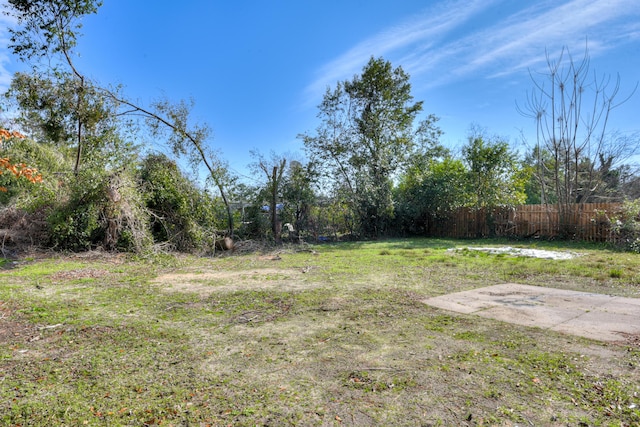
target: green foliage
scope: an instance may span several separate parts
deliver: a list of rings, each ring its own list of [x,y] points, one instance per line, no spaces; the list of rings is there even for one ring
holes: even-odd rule
[[[262,210],[261,206],[254,204],[245,208],[244,220],[241,227],[238,231],[238,235],[243,238],[252,239],[264,239],[267,235],[270,229],[270,223],[268,214]]]
[[[260,174],[265,178],[265,182],[264,187],[261,192],[262,197],[261,199],[269,208],[268,212],[270,219],[272,236],[276,243],[281,243],[281,221],[279,221],[280,209],[277,208],[282,191],[282,185],[287,161],[286,157],[280,156],[273,152],[271,154],[271,158],[267,159],[256,150],[250,153],[257,160],[251,166],[255,173]]]
[[[77,143],[78,122],[82,123],[82,133],[89,135],[100,134],[109,122],[110,111],[113,107],[104,96],[98,92],[97,88],[85,82],[80,83],[76,77],[68,73],[56,72],[51,75],[45,75],[37,70],[32,73],[16,73],[13,77],[10,88],[5,94],[6,101],[12,101],[19,110],[20,114],[17,118],[18,123],[38,140],[45,140],[62,147],[69,147]]]
[[[185,155],[192,167],[197,170],[199,165],[204,165],[209,173],[206,180],[215,185],[225,206],[227,215],[227,233],[233,236],[234,226],[234,219],[231,207],[231,203],[227,195],[227,189],[233,182],[226,164],[206,142],[210,137],[212,132],[207,124],[192,123],[190,112],[194,105],[193,101],[189,102],[181,101],[177,103],[172,103],[165,99],[154,102],[151,111],[125,100],[118,100],[143,116],[152,135],[156,137],[165,137],[175,156]]]
[[[50,54],[62,53],[68,55],[75,46],[78,33],[81,25],[78,21],[85,15],[94,14],[102,4],[102,1],[90,0],[8,0],[9,7],[6,13],[16,19],[21,29],[10,29],[11,38],[9,48],[23,61],[46,56]]]
[[[51,234],[51,244],[56,248],[72,250],[86,250],[91,248],[92,244],[100,240],[101,235],[100,224],[100,212],[106,203],[106,195],[102,187],[104,176],[93,171],[87,171],[79,175],[77,180],[68,180],[63,184],[61,196],[48,218]]]
[[[361,74],[350,81],[339,83],[333,91],[327,90],[320,108],[319,116],[322,121],[315,136],[303,135],[305,146],[313,161],[321,163],[337,187],[350,193],[346,200],[357,219],[357,229],[366,236],[379,236],[387,232],[393,218],[393,204],[391,194],[391,180],[394,174],[405,162],[414,149],[418,138],[413,128],[414,119],[422,109],[422,102],[413,102],[409,77],[400,67],[393,68],[389,61],[371,58]],[[422,137],[429,136],[428,126],[422,126],[419,131]]]
[[[10,88],[5,94],[5,101],[20,112],[15,121],[38,142],[57,149],[58,155],[68,159],[57,167],[56,172],[65,173],[72,171],[77,174],[81,168],[106,168],[117,169],[130,162],[136,149],[125,135],[132,130],[132,123],[125,121],[114,112],[119,108],[112,98],[107,97],[96,87],[71,75],[55,72],[53,77],[34,72],[33,74],[17,73],[14,77]]]
[[[313,188],[313,182],[317,179],[318,175],[314,168],[313,162],[305,165],[296,161],[291,161],[282,185],[282,198],[284,205],[282,215],[282,221],[293,224],[297,234],[308,230],[310,223],[311,208],[316,202],[317,198]]]
[[[469,183],[473,197],[472,206],[479,208],[490,208],[508,206],[513,206],[524,203],[525,198],[524,189],[524,184],[527,180],[526,171],[521,170],[516,153],[511,151],[507,142],[498,139],[494,140],[487,140],[482,136],[470,137],[468,144],[463,149],[463,158],[468,167]]]
[[[506,141],[492,140],[485,141],[485,137],[480,135],[471,138],[462,151],[462,159],[456,159],[436,144],[427,147],[423,153],[413,155],[394,192],[394,201],[398,218],[397,225],[400,232],[416,234],[429,234],[433,226],[450,216],[451,212],[463,207],[485,209],[489,212],[494,208],[522,204],[525,199],[524,186],[528,179],[529,169],[522,168],[515,153],[511,151]]]
[[[610,227],[611,231],[610,241],[617,246],[632,252],[640,253],[640,200],[635,200],[625,201],[620,212],[610,216],[606,211],[600,214],[602,220]]]
[[[530,174],[530,178],[525,184],[526,204],[538,204],[557,203],[557,197],[553,183],[546,171],[552,170],[553,166],[553,159],[550,151],[544,148],[534,147],[530,152],[526,153],[521,167],[528,170]]]
[[[143,160],[138,173],[141,183],[147,208],[151,214],[151,232],[155,241],[159,243],[167,243],[176,249],[182,251],[207,250],[212,248],[217,226],[217,221],[223,214],[220,210],[221,204],[216,202],[209,194],[199,189],[183,175],[175,162],[162,154],[149,154]]]
[[[40,136],[62,146],[75,146],[75,159],[74,174],[79,175],[81,163],[86,163],[85,158],[94,160],[96,153],[118,152],[119,132],[123,132],[121,117],[143,118],[152,137],[164,136],[176,155],[186,155],[194,168],[203,163],[209,172],[209,179],[215,184],[227,209],[228,233],[233,234],[233,216],[224,190],[231,181],[226,166],[206,143],[210,133],[208,126],[192,123],[190,119],[191,104],[185,102],[171,103],[166,100],[159,100],[149,108],[145,108],[128,100],[117,92],[92,82],[81,73],[72,60],[80,28],[79,20],[89,14],[96,13],[102,2],[94,0],[39,0],[33,1],[11,0],[6,14],[15,18],[16,28],[11,29],[11,47],[16,55],[34,67],[33,75],[21,74],[14,81],[12,96],[22,110],[22,122],[39,132]],[[100,156],[101,167],[105,169],[120,170],[108,156]],[[45,72],[39,72],[37,60],[42,56],[47,56],[48,62],[41,67]],[[83,166],[90,170],[96,164]]]
[[[49,224],[51,245],[56,248],[75,251],[87,250],[99,246],[109,250],[118,249],[129,251],[141,252],[148,248],[151,242],[147,229],[147,218],[142,199],[133,179],[129,173],[123,172],[117,174],[93,169],[83,171],[76,179],[72,179],[64,184],[62,196],[52,208],[47,220]]]
[[[449,216],[450,212],[469,204],[471,198],[468,192],[467,179],[467,171],[461,160],[448,156],[440,160],[422,157],[416,157],[413,164],[402,177],[395,191],[395,199],[400,231],[415,234],[428,234],[432,225],[436,222]]]

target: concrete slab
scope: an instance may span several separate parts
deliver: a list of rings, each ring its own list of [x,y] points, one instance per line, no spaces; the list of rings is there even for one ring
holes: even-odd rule
[[[447,310],[467,314],[473,314],[502,321],[521,325],[541,328],[603,341],[623,341],[633,337],[640,337],[640,299],[627,298],[591,293],[508,283],[499,285],[430,298],[423,300],[425,304]]]

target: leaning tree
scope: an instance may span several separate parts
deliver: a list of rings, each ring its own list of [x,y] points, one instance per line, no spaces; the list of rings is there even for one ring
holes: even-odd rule
[[[81,25],[81,20],[85,15],[96,14],[103,1],[95,0],[8,0],[5,13],[14,19],[18,26],[10,29],[10,48],[19,59],[33,66],[31,81],[38,79],[47,84],[52,81],[65,84],[66,89],[62,100],[48,92],[40,95],[49,100],[49,104],[22,105],[33,110],[40,106],[49,110],[40,112],[46,114],[61,110],[51,110],[50,105],[57,102],[64,107],[64,114],[56,119],[73,122],[76,159],[73,173],[78,174],[82,165],[83,153],[87,146],[86,132],[96,118],[95,111],[99,110],[101,118],[106,112],[110,118],[123,116],[142,117],[154,135],[166,137],[175,155],[186,155],[195,167],[202,164],[207,168],[210,180],[215,184],[226,207],[228,219],[228,233],[233,234],[233,217],[226,190],[229,179],[226,164],[208,144],[211,134],[209,126],[190,122],[191,104],[186,102],[172,103],[162,99],[147,108],[126,98],[117,91],[110,89],[88,79],[75,64],[73,59]],[[111,109],[92,109],[92,103],[102,99]],[[59,126],[57,122],[49,121],[44,123]],[[34,98],[23,97],[25,103]],[[37,88],[42,91],[43,86]]]

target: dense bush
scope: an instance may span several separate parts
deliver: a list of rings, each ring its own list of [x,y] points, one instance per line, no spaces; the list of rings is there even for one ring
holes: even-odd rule
[[[623,205],[621,211],[611,217],[607,217],[611,233],[610,241],[619,247],[625,250],[640,253],[640,200],[626,201]],[[606,212],[602,214],[606,217]]]
[[[77,251],[100,247],[109,250],[117,249],[130,251],[141,252],[148,248],[152,242],[148,227],[148,219],[143,199],[130,172],[122,171],[118,173],[112,172],[88,170],[69,180],[62,189],[61,196],[48,218],[51,233],[50,244],[56,248]]]
[[[138,172],[141,188],[144,195],[145,203],[150,215],[150,229],[155,243],[167,243],[173,248],[180,251],[207,251],[212,250],[217,229],[223,227],[218,222],[220,218],[224,218],[223,206],[206,192],[200,189],[183,175],[175,162],[163,154],[149,154],[142,162]]]
[[[244,220],[237,234],[240,238],[247,239],[256,239],[261,240],[266,238],[271,232],[271,224],[269,220],[268,212],[263,211],[262,207],[255,204],[245,208]]]

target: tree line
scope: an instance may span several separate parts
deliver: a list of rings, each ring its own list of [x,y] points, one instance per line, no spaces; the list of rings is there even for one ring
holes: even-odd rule
[[[575,61],[565,49],[556,62],[548,58],[549,73],[532,79],[534,88],[519,110],[532,117],[537,129],[537,139],[528,143],[523,154],[516,152],[505,138],[493,136],[478,126],[470,130],[467,142],[457,154],[442,145],[437,116],[423,113],[424,103],[413,99],[409,74],[382,58],[371,57],[360,74],[327,89],[318,108],[318,128],[299,135],[305,151],[305,159],[285,154],[252,152],[251,168],[259,184],[242,183],[215,150],[208,125],[191,121],[192,102],[162,99],[147,106],[130,100],[120,87],[109,87],[86,77],[72,62],[82,16],[99,12],[99,0],[8,0],[7,12],[19,24],[10,30],[12,52],[31,69],[14,75],[4,98],[4,109],[16,113],[3,127],[18,127],[28,138],[4,138],[0,157],[13,159],[25,168],[37,168],[37,183],[19,179],[18,174],[0,174],[0,202],[4,207],[42,218],[42,246],[78,250],[99,246],[109,249],[143,251],[155,246],[191,251],[211,251],[218,236],[275,240],[292,239],[374,238],[398,235],[429,235],[431,225],[461,207],[484,209],[528,203],[553,204],[567,211],[569,204],[636,199],[640,192],[639,176],[628,161],[637,146],[637,135],[620,135],[608,130],[609,115],[626,100],[619,98],[619,81],[591,80],[586,50],[581,61]],[[140,142],[146,137],[169,148],[169,155],[151,150]],[[207,173],[206,185],[198,185],[193,178],[203,166]],[[194,168],[190,173],[178,167],[182,158]]]

